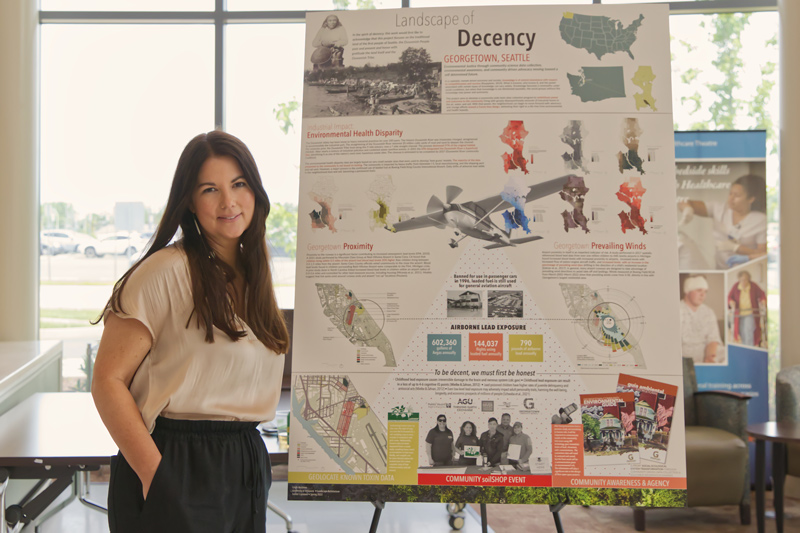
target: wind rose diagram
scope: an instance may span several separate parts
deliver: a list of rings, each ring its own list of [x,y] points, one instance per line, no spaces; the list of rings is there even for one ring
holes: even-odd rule
[[[633,366],[646,368],[645,362],[639,343],[644,331],[646,322],[635,298],[620,290],[608,287],[593,289],[585,284],[572,284],[560,283],[561,291],[570,316],[573,320],[576,336],[582,348],[593,354],[599,362],[611,363],[626,356],[632,357]]]

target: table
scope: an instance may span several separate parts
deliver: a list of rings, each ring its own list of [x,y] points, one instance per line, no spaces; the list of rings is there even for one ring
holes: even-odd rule
[[[0,480],[0,533],[6,532],[5,474],[1,471],[6,470],[10,478],[48,480],[55,480],[45,489],[14,512],[22,510],[25,516],[24,523],[34,522],[37,527],[76,498],[91,508],[105,512],[106,508],[85,498],[85,473],[107,465],[118,450],[99,417],[90,394],[73,392],[69,393],[35,393],[0,417]],[[288,462],[288,453],[276,437],[263,436],[272,461],[277,464]],[[62,492],[72,486],[72,495],[45,515],[40,516]],[[290,529],[291,519],[274,506],[269,508],[283,517]],[[282,393],[280,405],[289,405],[289,393]]]
[[[756,442],[756,508],[758,533],[765,533],[765,487],[766,483],[765,464],[765,441],[772,441],[773,483],[774,501],[777,532],[782,533],[784,520],[783,511],[783,489],[786,473],[786,444],[792,442],[800,442],[800,423],[792,422],[767,422],[747,426],[747,432]]]
[[[90,393],[35,393],[0,417],[0,426],[4,429],[0,434],[0,468],[7,470],[11,479],[54,480],[47,488],[15,510],[23,513],[22,522],[27,523],[34,522],[36,527],[78,497],[82,503],[93,508],[103,509],[83,496],[81,473],[99,469],[101,465],[110,464],[110,457],[116,453],[117,449],[97,414]],[[71,486],[73,491],[70,497],[43,516],[40,516],[62,492]],[[0,495],[0,515],[4,515],[6,508],[4,490]],[[0,531],[5,531],[6,523],[2,516]]]
[[[35,392],[55,392],[61,390],[61,373],[62,342],[52,340],[50,341],[26,341],[0,342],[0,414],[4,413]]]

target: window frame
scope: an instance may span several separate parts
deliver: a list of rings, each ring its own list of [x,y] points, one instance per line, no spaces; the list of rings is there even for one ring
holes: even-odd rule
[[[228,24],[255,23],[264,23],[268,24],[304,22],[307,11],[227,11],[226,0],[215,0],[215,11],[168,11],[164,12],[142,11],[39,11],[39,24],[85,24],[89,23],[104,24],[204,24],[213,24],[215,28],[214,61],[214,123],[216,128],[225,129],[225,30]],[[710,14],[734,12],[778,11],[778,0],[680,0],[669,2],[670,15],[687,14]],[[401,0],[401,8],[413,7],[413,0]],[[603,4],[602,0],[593,0],[593,4]]]

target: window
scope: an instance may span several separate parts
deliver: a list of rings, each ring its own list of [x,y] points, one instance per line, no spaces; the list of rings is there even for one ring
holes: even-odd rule
[[[76,377],[88,342],[98,340],[102,326],[88,327],[88,320],[96,317],[110,294],[112,286],[147,244],[166,200],[178,155],[191,136],[214,128],[215,116],[252,148],[273,205],[270,234],[278,299],[282,307],[293,307],[294,261],[294,226],[296,219],[302,95],[303,10],[486,5],[485,0],[308,0],[281,3],[270,0],[227,0],[227,10],[213,16],[215,0],[42,0],[41,85],[41,337],[66,339],[64,373]],[[675,15],[671,18],[675,125],[684,130],[701,123],[717,124],[709,109],[715,96],[707,85],[720,82],[713,62],[721,50],[714,45],[714,25],[721,15]],[[777,69],[770,71],[770,63],[777,64],[777,47],[771,43],[777,27],[776,0],[748,0],[752,8],[774,10],[750,15],[741,30],[743,64],[734,69],[739,85],[733,94],[743,105],[735,127],[770,126],[777,132],[777,87]],[[729,2],[670,2],[673,8],[702,4],[708,11]],[[777,186],[777,151],[769,159],[770,185]],[[545,4],[592,4],[594,0],[546,0]],[[224,69],[215,70],[215,54],[221,49]],[[777,271],[770,271],[770,287],[777,290]],[[532,4],[531,0],[507,0],[505,4]],[[224,26],[224,40],[215,31],[215,23]],[[606,3],[632,3],[628,0],[602,0]],[[777,133],[770,140],[777,148]],[[224,98],[215,86],[224,87]]]
[[[213,66],[214,35],[212,25],[103,25],[59,24],[42,27],[41,128],[41,235],[40,337],[65,339],[65,390],[76,387],[81,374],[79,368],[88,342],[98,340],[103,327],[88,324],[99,315],[115,283],[147,244],[140,234],[151,229],[164,205],[180,150],[193,135],[213,128]]]

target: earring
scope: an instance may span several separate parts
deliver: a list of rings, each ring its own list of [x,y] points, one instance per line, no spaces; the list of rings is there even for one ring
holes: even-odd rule
[[[210,249],[204,239],[198,223],[197,216],[195,215],[193,220],[198,234],[203,244],[206,248],[208,252],[208,258],[214,260],[215,256],[213,249]]]

